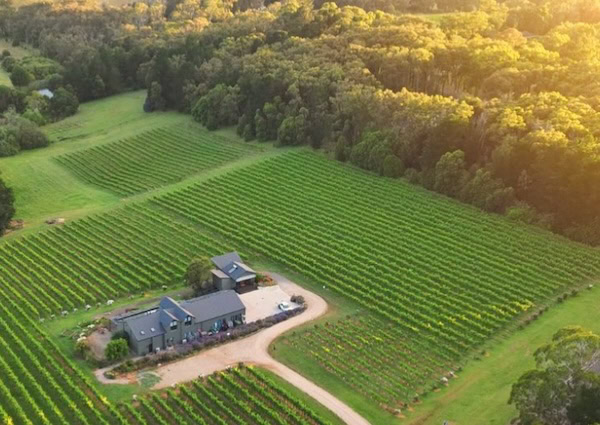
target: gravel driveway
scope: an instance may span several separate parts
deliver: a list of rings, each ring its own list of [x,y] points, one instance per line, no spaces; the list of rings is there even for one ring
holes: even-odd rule
[[[290,302],[291,294],[287,293],[278,285],[267,287],[260,287],[256,290],[240,295],[240,298],[246,308],[246,323],[251,323],[257,320],[266,318],[281,312],[278,307],[278,304],[283,301]],[[291,308],[297,306],[296,304],[290,304]]]
[[[155,370],[162,380],[152,388],[165,388],[181,382],[188,381],[234,366],[241,362],[255,364],[270,370],[317,400],[336,414],[346,423],[352,425],[368,425],[370,423],[344,403],[323,389],[286,366],[273,359],[268,352],[268,348],[272,341],[283,333],[295,327],[325,314],[328,308],[327,303],[319,296],[302,288],[281,275],[270,273],[284,291],[289,295],[295,294],[304,296],[308,306],[305,312],[269,328],[263,330],[249,337],[222,345],[177,362],[165,365]]]

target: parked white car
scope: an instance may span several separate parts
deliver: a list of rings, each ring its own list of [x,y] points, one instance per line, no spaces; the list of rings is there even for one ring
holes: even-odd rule
[[[283,301],[278,304],[278,308],[282,311],[288,311],[292,309],[292,306],[287,302]]]

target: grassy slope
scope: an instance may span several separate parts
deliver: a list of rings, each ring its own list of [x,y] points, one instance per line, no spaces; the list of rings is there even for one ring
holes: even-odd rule
[[[68,142],[54,143],[47,148],[21,153],[13,157],[0,159],[0,169],[7,184],[14,189],[16,200],[17,218],[24,219],[29,230],[37,228],[47,218],[55,216],[70,218],[82,216],[101,208],[118,202],[118,197],[107,192],[85,184],[53,160],[54,156],[118,138],[134,134],[145,128],[180,119],[180,115],[168,113],[155,115],[144,114],[140,105],[144,96],[144,92],[135,92],[82,105],[76,115],[60,122],[44,128],[53,140],[68,139]]]
[[[20,47],[14,47],[7,41],[3,39],[0,39],[0,52],[4,51],[5,49],[10,51],[12,56],[18,59],[32,54],[32,51],[26,48]],[[12,86],[10,79],[9,73],[5,71],[1,66],[0,69],[0,85]]]
[[[109,192],[83,182],[55,161],[55,156],[100,144],[125,138],[149,129],[179,122],[186,123],[192,122],[189,116],[171,112],[146,114],[141,110],[146,92],[140,91],[120,95],[81,105],[79,112],[75,116],[43,128],[54,142],[50,147],[21,153],[16,156],[0,159],[0,169],[7,184],[15,190],[17,217],[26,221],[26,230],[6,235],[5,239],[39,230],[44,227],[44,220],[53,217],[61,217],[72,219],[113,207],[122,202],[120,198]],[[221,131],[222,136],[234,137],[230,131]],[[243,159],[241,164],[247,164]]]
[[[429,397],[413,412],[408,415],[407,425],[437,425],[446,420],[455,425],[482,424],[506,425],[517,415],[514,407],[507,404],[512,384],[526,371],[534,367],[533,352],[539,347],[548,342],[553,334],[560,328],[571,325],[579,325],[596,332],[600,332],[600,311],[597,307],[600,300],[600,285],[596,285],[592,290],[587,290],[561,304],[554,306],[539,319],[522,330],[516,332],[493,346],[481,361],[472,361],[446,389]]]

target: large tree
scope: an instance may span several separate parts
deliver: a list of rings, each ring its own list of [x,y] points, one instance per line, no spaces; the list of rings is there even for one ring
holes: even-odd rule
[[[568,327],[558,331],[553,337],[550,343],[540,348],[534,353],[536,369],[525,372],[513,386],[509,402],[517,407],[519,414],[519,420],[521,425],[589,425],[600,423],[600,351],[600,336],[579,327]]]
[[[0,177],[0,235],[5,231],[9,224],[15,212],[14,203],[14,198],[12,190],[5,185],[4,181]]]
[[[209,279],[211,275],[212,263],[208,257],[195,257],[189,265],[186,271],[185,276],[186,283],[193,289],[196,295],[212,288],[212,283]]]

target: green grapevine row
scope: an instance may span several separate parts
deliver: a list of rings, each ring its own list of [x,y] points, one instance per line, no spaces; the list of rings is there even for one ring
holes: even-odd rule
[[[150,130],[130,138],[97,146],[58,157],[59,162],[85,181],[102,187],[123,196],[127,196],[162,186],[169,183],[177,182],[187,176],[205,169],[217,166],[230,160],[238,158],[251,149],[246,145],[233,143],[226,139],[207,132],[196,126],[192,129],[179,125]]]

